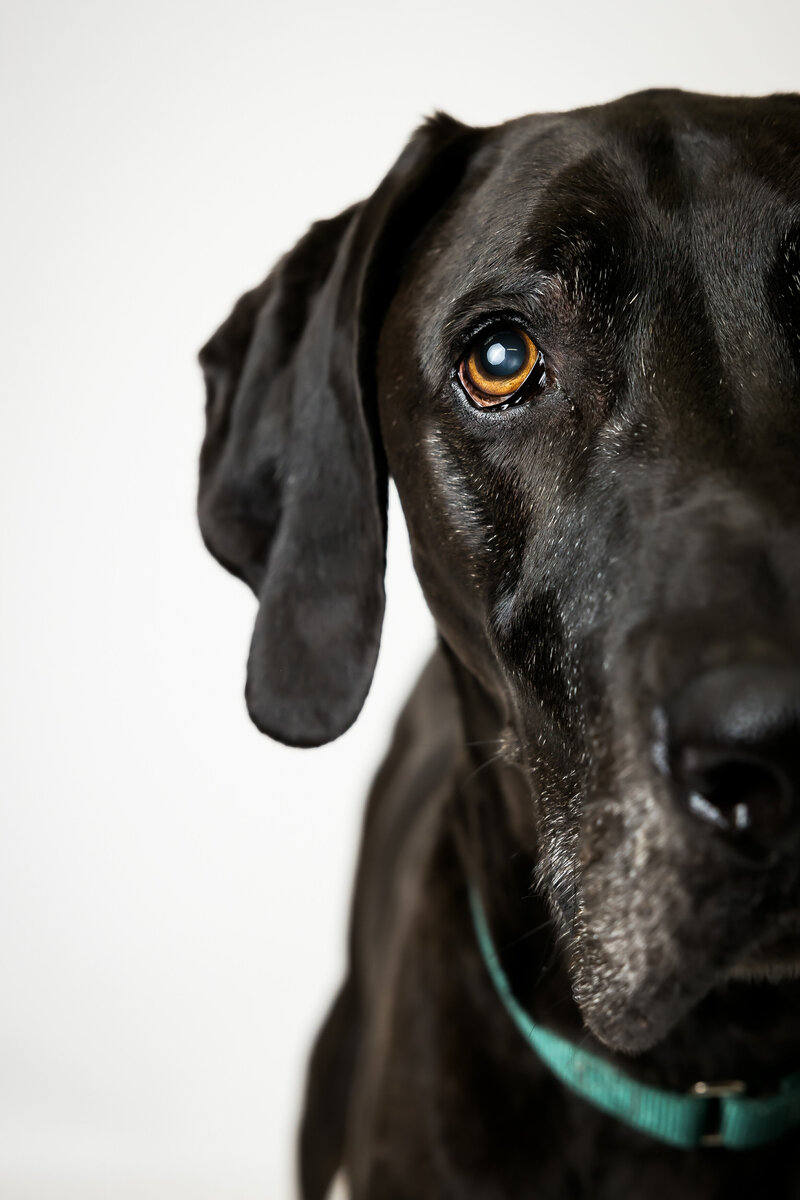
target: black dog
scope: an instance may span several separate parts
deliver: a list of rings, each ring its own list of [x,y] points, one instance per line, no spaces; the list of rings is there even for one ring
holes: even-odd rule
[[[354,1200],[683,1197],[800,1197],[797,1072],[800,1068],[800,362],[800,98],[728,99],[655,91],[569,114],[533,116],[481,130],[439,116],[420,129],[372,198],[310,231],[256,290],[246,295],[200,355],[208,383],[208,428],[201,459],[199,518],[209,550],[261,597],[248,668],[247,705],[258,728],[291,745],[315,745],[336,737],[356,718],[371,680],[381,627],[387,475],[397,481],[418,574],[439,629],[440,646],[404,712],[369,804],[353,912],[350,971],[313,1053],[301,1141],[301,1182],[305,1200],[320,1200],[341,1167]]]

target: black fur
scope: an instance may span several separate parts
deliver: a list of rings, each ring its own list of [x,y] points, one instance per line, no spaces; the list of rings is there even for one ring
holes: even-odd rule
[[[800,302],[800,102],[794,95],[742,100],[653,91],[575,113],[532,116],[480,131],[439,116],[418,132],[374,196],[315,228],[239,306],[201,353],[210,391],[198,510],[208,548],[261,596],[248,673],[248,707],[259,728],[293,745],[321,744],[354,721],[370,683],[382,618],[386,472],[397,481],[416,566],[441,643],[404,712],[368,806],[353,912],[349,974],[313,1054],[301,1143],[303,1200],[320,1200],[341,1167],[354,1200],[748,1197],[765,1189],[777,1200],[800,1197],[797,1133],[758,1151],[675,1150],[635,1133],[566,1092],[538,1062],[500,1006],[477,950],[467,905],[467,878],[479,885],[514,991],[537,1019],[663,1088],[685,1089],[698,1079],[742,1078],[759,1094],[800,1066],[800,820]],[[752,836],[722,834],[687,808],[674,732],[704,697],[700,722],[731,725],[735,672],[751,680],[747,714],[761,754],[779,719],[752,679],[780,680],[781,755],[770,743],[767,780],[789,781],[769,821],[765,800]],[[456,373],[470,339],[494,317],[525,323],[544,355],[548,375],[539,395],[502,413],[472,407]]]

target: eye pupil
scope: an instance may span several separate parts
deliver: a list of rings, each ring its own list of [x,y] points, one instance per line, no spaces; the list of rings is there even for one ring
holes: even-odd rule
[[[513,329],[499,333],[493,332],[481,345],[479,357],[481,366],[487,375],[502,379],[514,376],[522,369],[528,356],[528,348],[521,334]]]

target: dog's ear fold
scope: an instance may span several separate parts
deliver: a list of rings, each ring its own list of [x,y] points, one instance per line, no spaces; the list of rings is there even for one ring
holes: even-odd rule
[[[249,713],[260,730],[290,745],[320,745],[340,735],[356,719],[367,693],[376,661],[383,613],[387,473],[380,443],[374,393],[374,349],[380,325],[408,246],[459,180],[478,133],[447,117],[437,117],[420,129],[372,197],[335,218],[316,224],[259,287],[241,297],[227,320],[199,354],[207,384],[207,427],[200,460],[199,519],[204,542],[217,559],[258,593],[260,604],[249,656],[246,691]]]

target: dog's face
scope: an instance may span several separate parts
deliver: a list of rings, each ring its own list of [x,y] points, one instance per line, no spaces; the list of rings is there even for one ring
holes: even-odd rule
[[[268,732],[294,742],[326,740],[352,720],[370,677],[380,619],[381,500],[386,462],[401,495],[418,573],[442,636],[503,712],[503,746],[530,781],[526,815],[544,889],[559,920],[576,998],[594,1033],[614,1048],[637,1051],[656,1042],[716,983],[736,975],[789,974],[800,959],[800,456],[800,103],[793,97],[733,101],[655,92],[575,114],[528,118],[483,132],[443,122],[414,143],[376,195],[311,252],[302,250],[244,302],[203,354],[209,380],[209,424],[201,485],[201,523],[212,551],[260,591],[262,606],[251,655],[248,698],[254,718]]]

